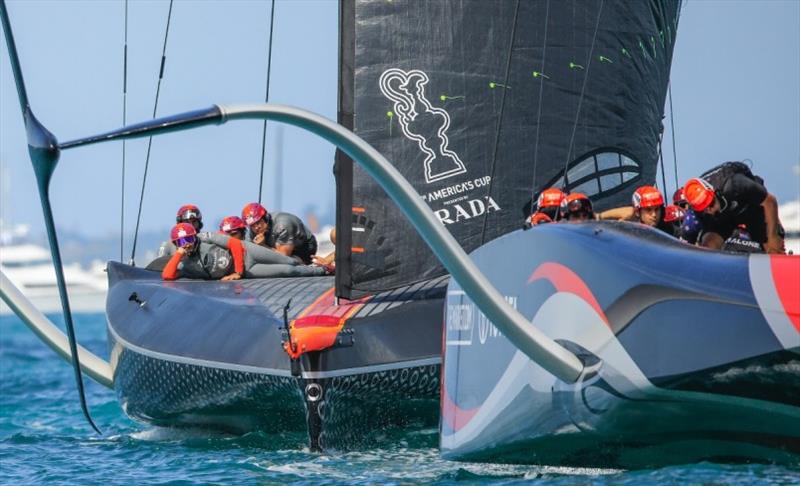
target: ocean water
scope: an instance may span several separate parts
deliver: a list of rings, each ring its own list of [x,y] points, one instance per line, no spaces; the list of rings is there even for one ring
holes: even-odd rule
[[[442,460],[438,455],[436,429],[394,433],[389,447],[328,454],[311,453],[306,447],[304,434],[249,434],[242,436],[228,436],[204,430],[176,430],[153,427],[131,421],[121,410],[112,391],[86,379],[87,397],[92,415],[104,434],[96,435],[85,422],[81,413],[71,367],[46,347],[16,317],[1,316],[0,321],[0,484],[66,483],[71,484],[127,483],[172,484],[271,484],[302,483],[327,484],[470,484],[474,483],[625,484],[800,484],[800,469],[764,465],[721,465],[704,463],[651,470],[631,471],[460,463]],[[75,315],[76,328],[80,342],[98,355],[107,357],[104,314]]]

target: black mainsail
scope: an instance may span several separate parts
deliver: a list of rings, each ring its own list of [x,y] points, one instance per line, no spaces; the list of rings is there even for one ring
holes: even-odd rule
[[[435,2],[348,0],[341,3],[339,121],[383,153],[413,185],[467,252],[522,225],[536,192],[553,185],[588,194],[600,209],[628,202],[626,188],[654,182],[663,111],[680,5],[679,0],[521,1],[442,0]],[[339,154],[336,167],[338,208],[337,294],[346,298],[396,288],[442,275],[445,271],[404,217],[369,176]]]

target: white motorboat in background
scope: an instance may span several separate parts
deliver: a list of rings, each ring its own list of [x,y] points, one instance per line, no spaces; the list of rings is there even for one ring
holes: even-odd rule
[[[12,230],[1,231],[0,244],[0,269],[25,296],[43,313],[61,313],[61,306],[55,272],[49,252],[46,248],[35,244],[19,242],[27,233],[27,226],[18,224]],[[107,291],[107,279],[104,271],[105,265],[98,260],[87,270],[77,263],[72,263],[64,266],[65,278],[72,312],[102,312],[105,308],[105,299]],[[10,308],[0,300],[0,314],[4,315],[13,313]]]

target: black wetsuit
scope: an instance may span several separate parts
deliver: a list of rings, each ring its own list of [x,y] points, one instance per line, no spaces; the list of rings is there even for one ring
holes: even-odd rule
[[[294,245],[293,256],[297,256],[302,259],[304,263],[310,264],[312,256],[316,255],[317,247],[317,242],[315,237],[312,232],[307,229],[298,217],[289,213],[277,213],[270,216],[269,229],[265,237],[266,244],[273,248],[282,245]]]
[[[722,208],[716,215],[698,214],[703,226],[703,231],[717,233],[724,239],[728,239],[739,225],[744,225],[752,240],[759,243],[764,243],[767,239],[766,222],[763,208],[761,204],[769,194],[760,179],[750,173],[749,168],[729,165],[742,163],[726,163],[707,172],[701,176],[713,186]]]

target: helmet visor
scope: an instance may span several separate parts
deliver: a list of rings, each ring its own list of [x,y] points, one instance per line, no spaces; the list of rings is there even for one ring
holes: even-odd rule
[[[194,210],[189,209],[182,212],[179,217],[181,222],[185,221],[189,221],[193,219],[197,220],[201,220],[202,218],[199,212]]]
[[[195,235],[191,235],[189,236],[178,238],[175,242],[176,246],[181,247],[182,247],[189,244],[195,244],[197,240]]]

